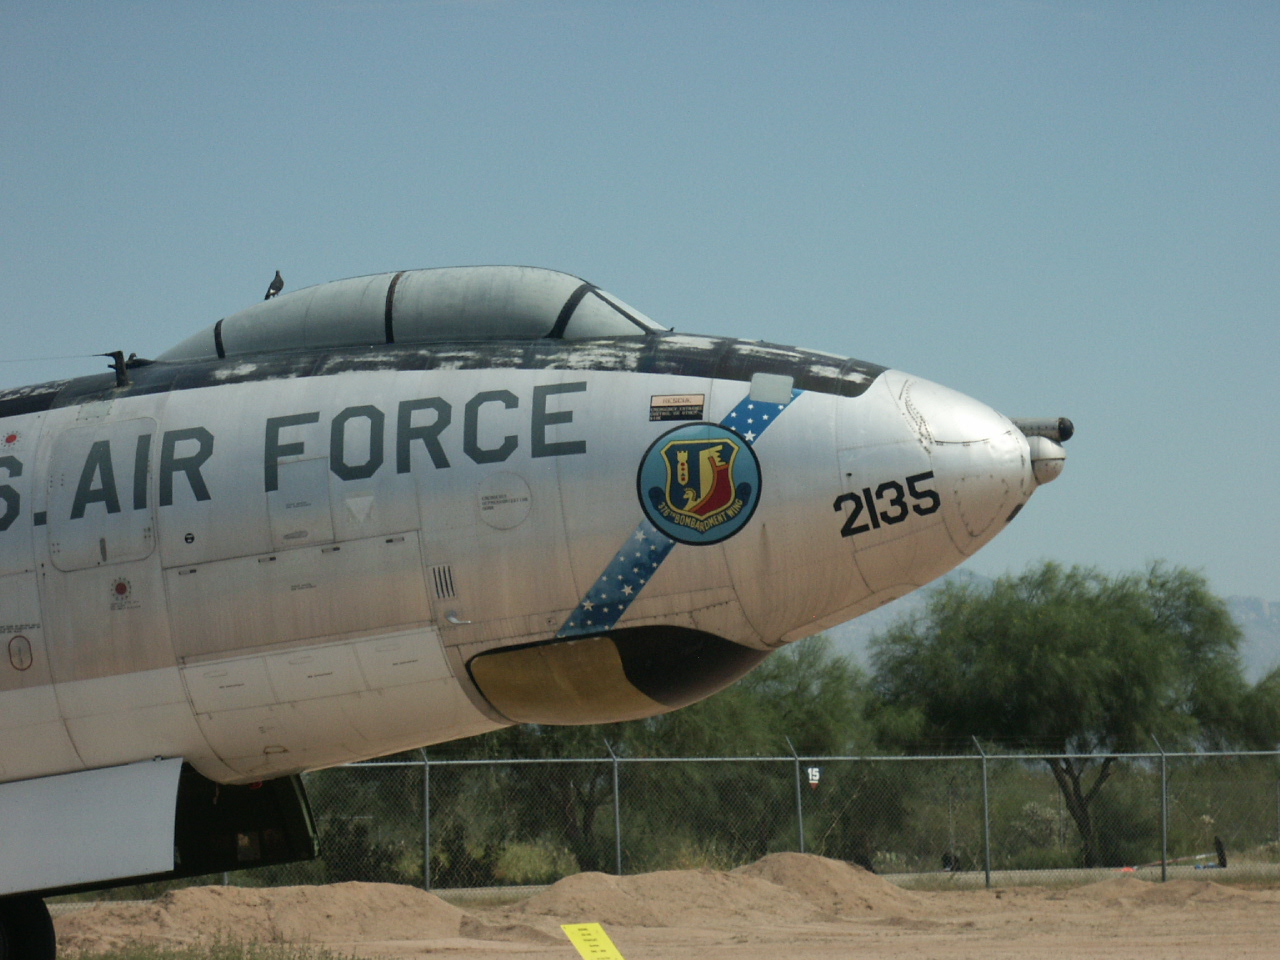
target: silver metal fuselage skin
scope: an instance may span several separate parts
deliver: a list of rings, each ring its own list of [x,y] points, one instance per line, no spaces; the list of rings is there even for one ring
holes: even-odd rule
[[[0,518],[0,781],[21,780],[160,757],[182,757],[211,780],[248,782],[480,733],[511,723],[479,692],[466,666],[480,653],[571,636],[568,624],[594,615],[593,591],[647,523],[638,473],[658,438],[690,421],[724,425],[746,440],[760,467],[746,522],[719,543],[678,543],[617,605],[613,627],[682,626],[755,649],[772,649],[879,606],[954,568],[1000,530],[1036,489],[1026,438],[1006,417],[963,395],[892,370],[788,348],[665,333],[622,342],[589,340],[545,346],[401,347],[147,366],[120,389],[109,376],[61,385],[54,404],[0,419]],[[775,419],[754,424],[753,390]],[[778,383],[790,376],[795,386],[779,405]],[[678,406],[686,420],[661,419]]]

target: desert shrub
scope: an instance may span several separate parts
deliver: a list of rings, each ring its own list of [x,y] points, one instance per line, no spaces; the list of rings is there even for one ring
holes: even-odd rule
[[[1116,784],[1113,790],[1100,794],[1094,804],[1094,816],[1097,832],[1100,864],[1113,867],[1138,865],[1159,860],[1160,854],[1160,815],[1158,802],[1154,802],[1133,784],[1121,782]]]
[[[402,841],[381,839],[374,835],[366,821],[335,819],[326,823],[320,834],[321,858],[325,864],[325,882],[361,881],[403,883],[411,882],[416,878],[406,875],[403,868],[408,851]]]
[[[542,838],[533,842],[518,842],[509,844],[498,856],[493,875],[499,882],[515,884],[536,884],[549,883],[579,871],[578,862],[570,850]]]

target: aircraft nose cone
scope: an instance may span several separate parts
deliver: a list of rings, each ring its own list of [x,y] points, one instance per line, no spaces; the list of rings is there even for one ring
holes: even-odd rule
[[[998,533],[1024,503],[1034,489],[1027,438],[1011,420],[981,402],[956,391],[928,381],[911,378],[904,382],[898,394],[903,411],[929,452],[938,489],[943,499],[943,512],[947,530],[956,548],[969,556]]]

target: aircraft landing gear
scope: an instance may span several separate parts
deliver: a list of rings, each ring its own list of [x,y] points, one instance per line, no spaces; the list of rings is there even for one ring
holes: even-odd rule
[[[49,912],[42,898],[29,894],[0,898],[0,960],[56,960],[56,944],[53,926]]]

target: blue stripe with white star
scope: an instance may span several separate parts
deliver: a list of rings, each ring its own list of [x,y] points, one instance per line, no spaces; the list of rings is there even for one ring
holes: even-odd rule
[[[613,628],[677,543],[657,529],[647,518],[643,519],[555,635],[560,638],[599,633]],[[793,388],[791,399],[784,404],[754,401],[747,395],[719,424],[734,430],[752,445],[802,391]]]

